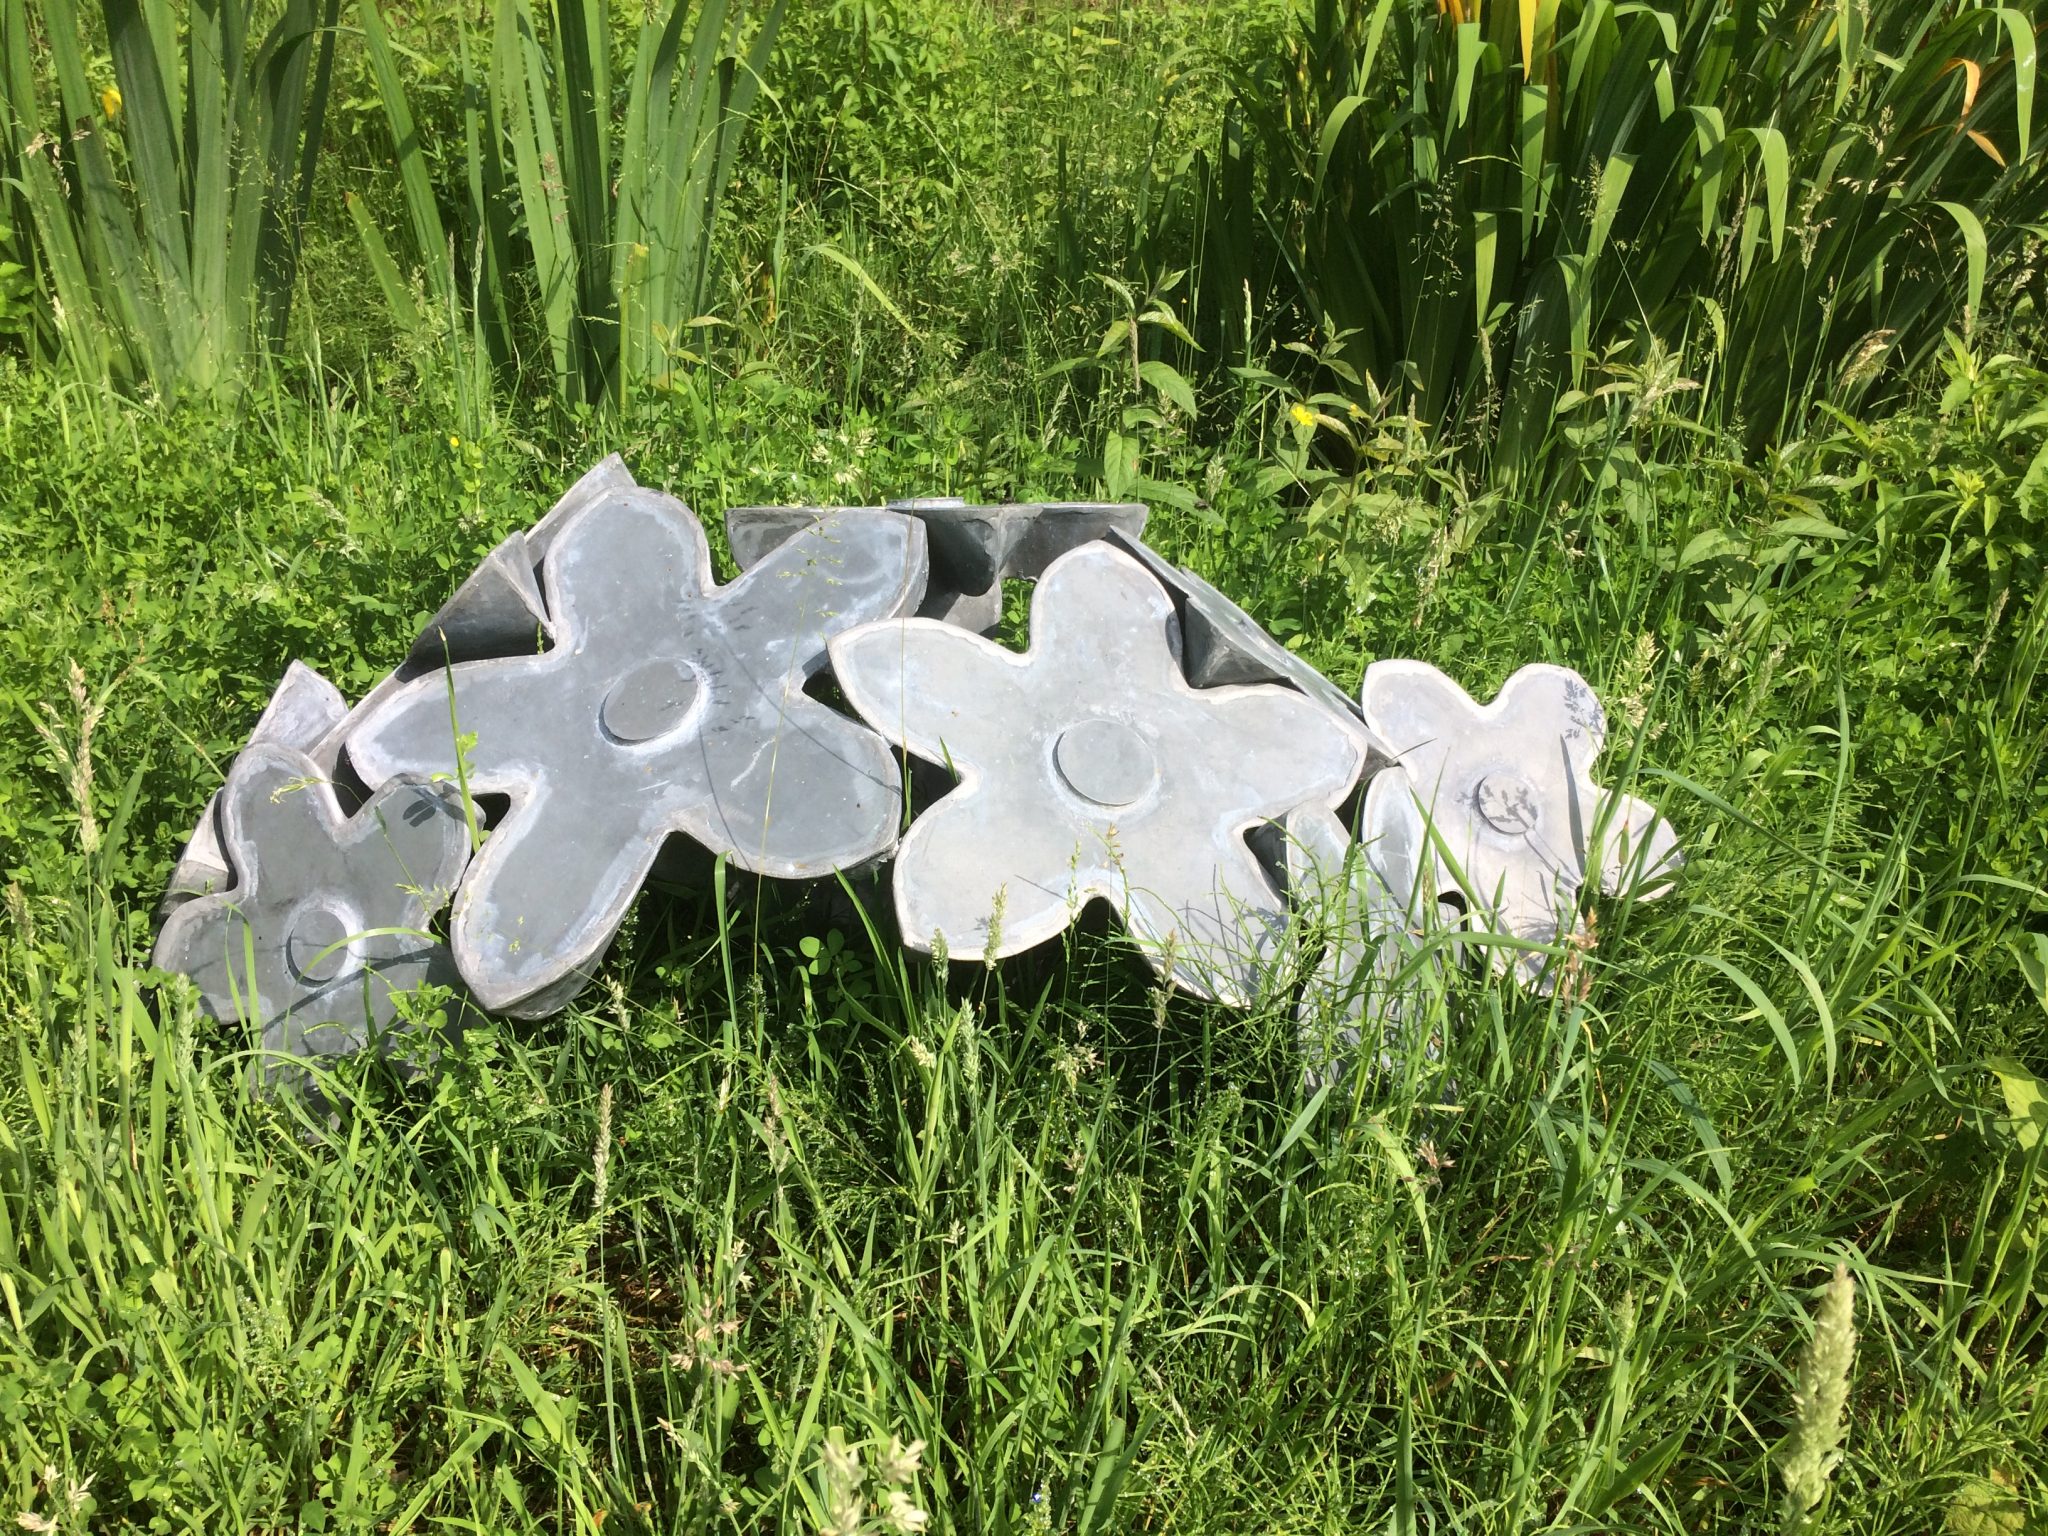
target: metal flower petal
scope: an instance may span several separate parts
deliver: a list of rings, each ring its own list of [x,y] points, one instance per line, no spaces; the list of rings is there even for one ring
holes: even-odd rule
[[[288,667],[253,728],[243,750],[268,743],[312,753],[319,762],[318,743],[345,718],[349,710],[339,691],[315,670],[295,660]],[[157,912],[160,920],[194,897],[225,889],[232,878],[218,837],[220,794],[218,790],[205,807],[171,875]]]
[[[1473,909],[1499,932],[1535,945],[1551,946],[1575,920],[1579,892],[1591,867],[1610,892],[1634,887],[1639,900],[1662,895],[1683,859],[1674,832],[1646,802],[1600,788],[1590,774],[1607,736],[1604,713],[1591,687],[1573,670],[1539,663],[1516,671],[1492,702],[1482,707],[1439,670],[1417,660],[1390,660],[1369,666],[1360,692],[1367,721],[1396,751],[1418,809],[1436,828],[1440,879],[1458,885]],[[1545,978],[1548,953],[1525,949],[1513,961],[1526,980]],[[1509,952],[1500,950],[1495,961],[1505,969]]]
[[[913,515],[926,525],[931,569],[918,616],[937,618],[985,634],[1001,623],[1005,579],[1037,579],[1058,555],[1115,532],[1135,539],[1144,529],[1149,510],[1141,503],[1066,502],[972,506],[956,496],[890,501],[884,509],[760,506],[728,509],[726,517],[727,542],[738,565],[746,570],[787,537],[819,518],[877,510]]]
[[[1090,898],[1112,901],[1146,957],[1190,993],[1243,1004],[1254,995],[1284,921],[1282,898],[1247,846],[1247,831],[1302,804],[1337,805],[1355,780],[1365,754],[1355,738],[1324,709],[1288,689],[1263,685],[1193,689],[1179,670],[1175,613],[1169,594],[1138,562],[1104,544],[1071,551],[1048,567],[1034,596],[1030,648],[1022,655],[936,620],[912,619],[864,626],[832,641],[832,663],[848,699],[871,725],[915,755],[951,768],[960,783],[918,819],[904,838],[895,869],[895,899],[905,944],[924,949],[939,937],[957,958],[999,958],[1058,935]]]
[[[219,840],[233,883],[229,889],[187,900],[168,917],[156,945],[155,964],[190,976],[211,1016],[260,1023],[266,1049],[299,1057],[338,1055],[357,1050],[396,1018],[394,992],[455,980],[446,949],[427,928],[452,891],[469,856],[468,832],[455,796],[440,786],[400,780],[385,785],[354,816],[346,817],[314,758],[296,749],[260,742],[240,753],[218,800]]]
[[[704,531],[680,501],[624,480],[602,487],[547,539],[542,575],[554,645],[540,654],[469,661],[396,688],[349,737],[349,759],[370,784],[403,773],[465,776],[472,793],[508,796],[511,808],[488,839],[455,905],[454,952],[465,979],[486,1008],[531,1016],[554,1010],[589,980],[667,837],[683,833],[749,871],[797,879],[859,864],[889,851],[899,822],[900,778],[892,754],[872,732],[804,694],[805,683],[825,665],[825,641],[843,629],[915,608],[926,571],[923,525],[908,517],[874,515],[815,523],[725,588],[714,585]]]

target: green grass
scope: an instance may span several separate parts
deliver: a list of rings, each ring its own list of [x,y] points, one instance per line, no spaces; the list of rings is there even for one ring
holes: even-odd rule
[[[228,400],[119,400],[60,368],[0,365],[0,1513],[72,1531],[808,1531],[913,1505],[948,1532],[1782,1530],[1803,1355],[1837,1263],[1857,1286],[1846,1439],[1809,1530],[2023,1532],[2048,1519],[2048,1135],[2048,895],[2048,615],[2041,578],[2048,402],[2024,271],[1989,274],[2005,320],[1856,416],[1817,402],[1799,436],[1757,452],[1717,422],[1711,356],[1589,361],[1546,479],[1509,499],[1396,407],[1303,396],[1277,351],[1203,377],[1196,415],[1123,360],[1069,367],[1147,300],[1117,293],[1147,167],[1213,132],[1223,88],[1184,40],[1257,50],[1277,29],[1264,11],[1017,11],[803,7],[778,44],[767,157],[737,170],[721,236],[719,324],[677,378],[608,412],[560,407],[546,353],[508,383],[456,337],[392,329],[341,194],[403,219],[361,47],[344,39],[292,326],[294,348]],[[1308,1092],[1288,995],[1243,1014],[1163,995],[1099,913],[1062,944],[991,970],[907,962],[888,931],[886,887],[720,877],[644,896],[596,988],[543,1024],[474,1023],[417,1077],[365,1060],[334,1067],[324,1110],[246,1092],[252,1042],[147,967],[151,908],[180,843],[288,659],[301,657],[359,696],[479,557],[609,450],[704,514],[762,501],[1094,495],[1115,475],[1159,498],[1152,532],[1349,688],[1376,657],[1423,656],[1483,696],[1529,660],[1577,665],[1607,699],[1615,733],[1603,774],[1663,803],[1691,854],[1679,891],[1659,904],[1600,903],[1574,986],[1543,1000],[1456,968],[1432,981],[1387,1065]],[[391,14],[422,122],[460,125],[441,13]],[[824,242],[856,259],[907,327],[844,264],[800,255]]]

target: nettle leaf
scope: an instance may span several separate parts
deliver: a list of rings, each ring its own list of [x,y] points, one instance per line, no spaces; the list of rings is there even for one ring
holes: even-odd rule
[[[1190,419],[1197,417],[1198,409],[1193,389],[1184,376],[1165,362],[1158,360],[1147,360],[1139,365],[1139,375],[1143,381],[1156,389]]]
[[[1740,553],[1744,547],[1740,540],[1726,529],[1712,528],[1693,535],[1679,556],[1678,569],[1683,570],[1732,553]]]
[[[1997,1079],[2006,1102],[2010,1127],[2022,1150],[2031,1151],[2048,1130],[2048,1084],[2012,1058],[1992,1058],[1987,1065]]]
[[[1768,532],[1799,537],[1810,537],[1834,539],[1845,539],[1851,537],[1849,531],[1817,515],[1795,515],[1780,520],[1772,525]]]

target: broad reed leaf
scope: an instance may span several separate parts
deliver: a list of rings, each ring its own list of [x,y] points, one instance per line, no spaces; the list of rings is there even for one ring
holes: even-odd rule
[[[713,265],[712,231],[781,21],[780,2],[755,16],[725,0],[669,0],[643,17],[620,90],[613,89],[609,15],[600,0],[494,0],[487,65],[472,67],[465,32],[460,63],[466,88],[461,154],[468,201],[457,212],[458,242],[448,247],[393,51],[385,44],[376,59],[380,95],[402,165],[418,160],[420,173],[404,177],[407,206],[432,286],[457,298],[455,262],[474,250],[480,280],[470,284],[476,324],[494,361],[508,369],[524,350],[509,291],[531,292],[556,393],[564,403],[620,403],[634,383],[660,381],[672,366],[676,335],[707,311]]]
[[[35,343],[64,353],[89,376],[122,385],[150,384],[161,394],[233,392],[250,376],[247,364],[283,343],[330,94],[338,0],[286,0],[259,35],[256,0],[205,0],[183,9],[159,0],[103,0],[100,17],[118,88],[105,101],[89,88],[80,18],[69,0],[45,0],[39,29],[29,27],[24,0],[7,0],[0,175],[19,184],[30,211],[33,239],[51,279]],[[45,105],[36,91],[45,70],[56,86],[56,102]],[[121,168],[108,146],[117,137]]]
[[[1326,361],[1317,381],[1366,405],[1397,381],[1407,409],[1461,439],[1467,454],[1507,485],[1540,473],[1560,446],[1558,402],[1587,400],[1585,370],[1684,346],[1706,302],[1724,318],[1719,388],[1700,397],[1757,444],[1798,421],[1820,380],[1835,377],[1868,336],[1887,334],[1887,349],[1859,364],[1859,386],[1927,358],[1943,332],[1979,312],[1994,271],[2048,214],[2048,180],[2030,130],[2037,66],[2032,21],[2010,6],[1945,15],[1899,4],[1771,12],[1730,0],[1539,0],[1487,8],[1399,8],[1366,0],[1315,0],[1268,67],[1244,72],[1215,157],[1194,166],[1207,203],[1193,281],[1198,338],[1210,355],[1244,356],[1247,325],[1276,344],[1316,335],[1342,339],[1329,355],[1371,388],[1351,384]],[[1955,226],[1963,249],[1950,247],[1935,226]]]

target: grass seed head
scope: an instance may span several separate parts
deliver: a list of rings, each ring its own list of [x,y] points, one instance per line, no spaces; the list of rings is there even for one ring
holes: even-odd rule
[[[592,1156],[593,1188],[593,1215],[601,1218],[605,1207],[608,1182],[608,1168],[612,1131],[613,1086],[608,1082],[601,1087],[598,1104],[597,1127]]]
[[[1811,1512],[1820,1503],[1837,1462],[1855,1349],[1854,1283],[1845,1264],[1838,1264],[1822,1295],[1814,1335],[1805,1353],[1794,1398],[1795,1422],[1784,1443],[1780,1472],[1785,1489],[1783,1527],[1788,1533],[1806,1529]]]

